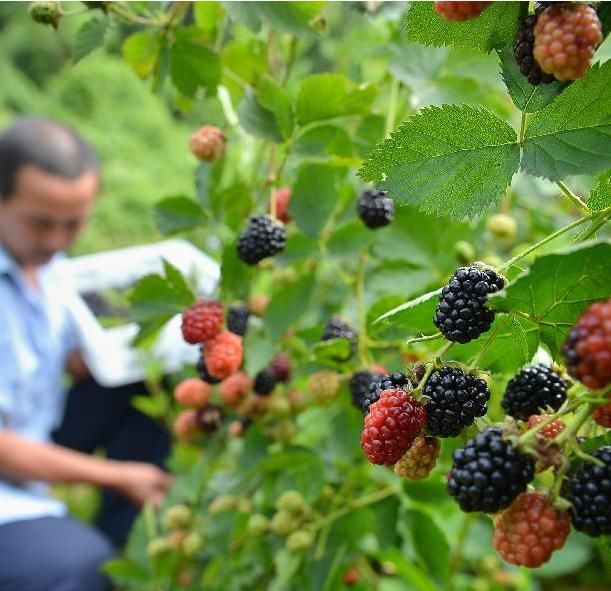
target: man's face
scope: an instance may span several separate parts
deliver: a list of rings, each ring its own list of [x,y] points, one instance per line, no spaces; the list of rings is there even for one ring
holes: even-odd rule
[[[6,199],[0,199],[0,241],[18,263],[23,267],[33,267],[45,264],[58,252],[64,250],[70,246],[90,216],[98,189],[98,174],[89,170],[76,179],[67,179],[53,175],[33,166],[24,166],[18,171],[14,193]]]

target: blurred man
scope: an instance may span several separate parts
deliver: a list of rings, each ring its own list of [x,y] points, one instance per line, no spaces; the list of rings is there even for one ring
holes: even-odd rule
[[[171,477],[154,463],[161,465],[168,449],[167,435],[155,424],[132,408],[128,397],[140,387],[104,389],[89,380],[79,384],[68,394],[67,407],[62,385],[66,367],[82,377],[86,371],[78,354],[79,338],[64,296],[69,283],[62,279],[61,253],[72,244],[91,214],[100,184],[98,160],[91,146],[70,128],[46,119],[29,117],[20,119],[0,135],[0,591],[95,591],[107,589],[110,583],[99,572],[99,566],[114,554],[113,544],[122,544],[139,506],[147,502],[160,504],[169,486]],[[65,505],[48,495],[48,483],[85,482],[106,488],[96,530],[67,517]],[[106,449],[108,459],[87,455],[102,445]]]

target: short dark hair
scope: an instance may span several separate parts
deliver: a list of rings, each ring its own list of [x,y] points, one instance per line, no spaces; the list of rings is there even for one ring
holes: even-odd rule
[[[22,166],[32,165],[49,173],[68,179],[74,179],[91,170],[97,173],[99,169],[99,158],[93,147],[72,128],[62,123],[42,117],[27,116],[16,119],[0,136],[0,199],[6,200],[14,193],[17,175]]]

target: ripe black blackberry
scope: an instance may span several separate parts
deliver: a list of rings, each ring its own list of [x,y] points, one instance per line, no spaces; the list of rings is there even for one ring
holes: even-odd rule
[[[523,454],[509,442],[503,439],[502,429],[495,427],[490,427],[469,441],[465,448],[457,449],[453,455],[453,462],[448,481],[448,491],[457,501],[461,509],[466,512],[480,511],[492,514],[508,506],[527,486],[534,476],[535,461],[530,457]]]
[[[200,347],[201,354],[196,364],[195,368],[199,375],[201,379],[205,382],[209,384],[219,384],[222,380],[211,375],[208,371],[205,364],[203,356],[203,347]]]
[[[470,342],[489,330],[495,317],[494,311],[486,307],[487,296],[502,289],[505,281],[492,269],[481,269],[475,266],[457,268],[449,283],[442,289],[439,303],[436,308],[434,323],[448,340],[460,343]]]
[[[577,529],[592,537],[611,534],[611,446],[603,446],[590,455],[602,461],[603,465],[598,466],[591,462],[583,462],[568,482],[569,498],[573,505],[571,512],[573,525]]]
[[[370,189],[363,192],[357,203],[357,213],[366,226],[371,229],[374,229],[385,226],[391,223],[394,217],[394,201],[387,197],[387,192],[375,189]]]
[[[515,58],[518,66],[522,74],[528,79],[529,83],[535,85],[552,83],[556,80],[553,75],[543,72],[540,66],[533,55],[534,43],[535,45],[534,30],[538,16],[550,3],[545,2],[543,3],[538,3],[534,14],[527,17],[521,24],[513,49]]]
[[[377,377],[371,372],[367,370],[362,370],[354,373],[350,379],[349,386],[352,397],[352,401],[354,406],[360,409],[363,409],[364,400],[368,398],[370,385]]]
[[[263,395],[269,395],[273,390],[278,382],[278,380],[275,371],[270,367],[266,367],[258,372],[255,377],[253,389],[256,394]]]
[[[361,399],[359,406],[366,414],[369,410],[370,405],[379,400],[381,393],[386,390],[399,389],[411,389],[412,385],[409,379],[405,374],[399,372],[395,372],[391,374],[381,376],[370,383],[368,394]]]
[[[227,329],[233,333],[240,336],[244,336],[247,330],[248,320],[250,313],[249,309],[245,304],[238,303],[230,305],[227,314]]]
[[[502,406],[506,413],[515,418],[526,420],[532,415],[537,415],[551,407],[554,411],[559,409],[566,398],[567,384],[551,367],[542,364],[538,364],[523,369],[509,381],[502,400]]]
[[[261,215],[251,217],[247,228],[240,237],[237,244],[237,250],[239,258],[249,265],[253,265],[266,258],[274,255],[285,249],[287,237],[284,226],[279,222],[267,216]]]
[[[321,339],[322,341],[340,338],[344,338],[348,339],[350,345],[348,355],[345,357],[335,357],[334,360],[340,362],[348,361],[353,355],[355,351],[356,345],[357,334],[353,328],[346,322],[337,316],[333,316],[328,321],[324,329]]]
[[[460,369],[447,366],[433,372],[428,379],[423,392],[431,399],[426,403],[427,415],[427,429],[429,434],[440,437],[455,437],[460,434],[463,428],[472,425],[476,417],[480,417],[486,414],[490,392],[485,381],[472,375],[466,374]]]

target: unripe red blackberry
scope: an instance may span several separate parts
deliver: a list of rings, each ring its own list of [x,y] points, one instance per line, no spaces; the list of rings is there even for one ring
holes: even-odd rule
[[[570,532],[570,515],[568,511],[554,508],[550,502],[547,493],[536,491],[528,491],[523,493],[505,510],[494,517],[494,530],[493,545],[505,561],[520,566],[535,568],[540,566],[549,560],[553,552],[563,547]]]
[[[221,303],[217,301],[199,301],[191,306],[183,312],[181,328],[184,340],[188,343],[195,344],[202,343],[216,336],[221,331],[224,317],[223,310]]]
[[[272,209],[271,204],[272,198],[276,200],[276,215],[277,219],[286,224],[292,221],[292,217],[288,211],[292,193],[291,188],[281,188],[276,190],[270,201],[269,210],[271,214]]]
[[[492,3],[489,1],[435,1],[434,6],[437,13],[446,20],[451,21],[464,21],[473,19],[479,16],[487,6]]]
[[[283,224],[266,216],[258,215],[251,217],[247,228],[241,235],[237,244],[237,250],[239,258],[249,265],[253,265],[284,250],[286,246],[287,236]]]
[[[226,139],[221,130],[217,127],[209,125],[205,125],[193,133],[190,138],[189,143],[190,150],[200,161],[211,162],[221,157],[225,150]]]
[[[586,312],[580,316],[574,327],[569,334],[562,350],[566,360],[569,374],[590,388],[595,389],[603,388],[611,382],[611,299],[597,302],[590,306]]]
[[[288,356],[281,352],[277,353],[270,363],[269,367],[273,370],[275,374],[278,381],[284,383],[290,380],[292,371],[291,366],[291,362]]]
[[[594,412],[592,416],[595,422],[599,425],[606,428],[611,428],[611,402],[598,407]]]
[[[222,426],[223,420],[223,414],[222,409],[218,406],[213,404],[209,404],[197,410],[195,420],[200,429],[206,432],[211,433],[215,432]]]
[[[401,458],[421,432],[426,423],[426,409],[405,391],[396,389],[383,391],[378,401],[372,404],[366,417],[363,430],[361,434],[361,445],[370,462],[376,464],[393,465]]]
[[[535,58],[544,72],[554,75],[558,80],[574,80],[583,76],[589,67],[596,49],[602,40],[602,26],[594,8],[586,3],[574,2],[557,2],[548,7],[538,16],[534,31],[535,42],[533,53]]]

